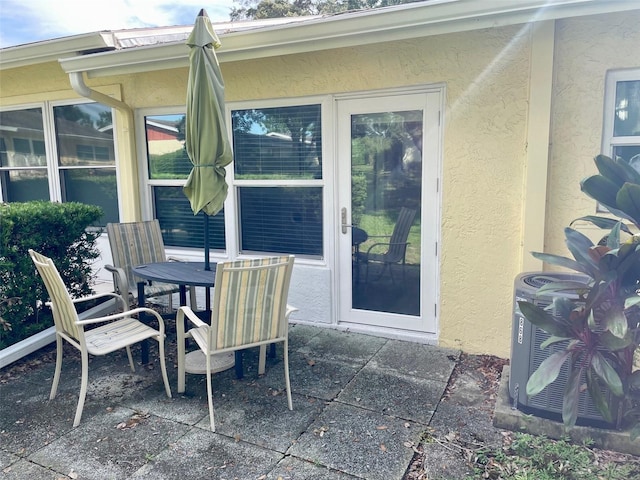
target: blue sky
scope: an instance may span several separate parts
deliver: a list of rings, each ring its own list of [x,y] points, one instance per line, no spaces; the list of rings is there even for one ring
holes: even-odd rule
[[[0,48],[96,31],[161,26],[186,25],[192,24],[201,8],[205,8],[212,21],[228,21],[231,9],[234,5],[233,0],[87,0],[0,0]]]

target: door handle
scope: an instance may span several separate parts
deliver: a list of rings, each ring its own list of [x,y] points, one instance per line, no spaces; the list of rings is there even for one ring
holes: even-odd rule
[[[347,210],[344,206],[341,210],[341,228],[342,234],[347,234],[348,230],[348,228],[352,228],[354,226],[350,224],[347,224]]]

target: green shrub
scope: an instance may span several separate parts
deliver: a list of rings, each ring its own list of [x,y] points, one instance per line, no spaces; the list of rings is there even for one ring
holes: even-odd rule
[[[92,294],[91,282],[92,278],[91,263],[100,255],[95,243],[101,231],[87,231],[87,227],[97,221],[103,213],[100,207],[71,202],[62,204],[42,201],[0,204],[0,316],[3,320],[0,330],[0,349],[47,328],[53,324],[48,308],[41,306],[49,298],[28,254],[28,249],[33,249],[53,259],[73,298]]]

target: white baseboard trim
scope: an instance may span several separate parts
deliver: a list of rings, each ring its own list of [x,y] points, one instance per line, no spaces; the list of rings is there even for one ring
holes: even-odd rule
[[[53,326],[47,329],[1,350],[0,351],[0,369],[26,356],[55,341],[55,327]],[[80,319],[103,316],[115,311],[116,305],[116,300],[109,300],[78,315]]]

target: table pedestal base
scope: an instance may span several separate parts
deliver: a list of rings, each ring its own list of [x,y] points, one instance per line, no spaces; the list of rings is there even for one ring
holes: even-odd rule
[[[185,372],[193,374],[206,374],[206,358],[204,352],[198,350],[186,354],[185,363]],[[235,356],[233,352],[225,353],[213,355],[211,361],[211,373],[217,373],[234,367],[235,363]]]

